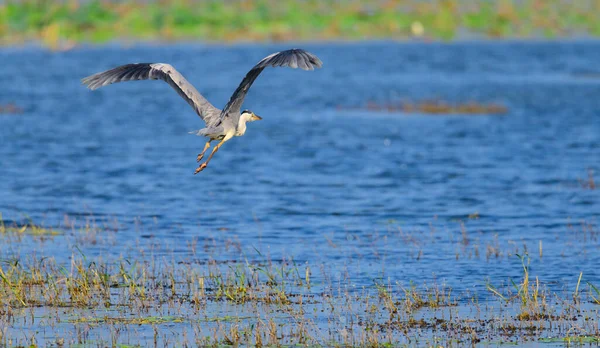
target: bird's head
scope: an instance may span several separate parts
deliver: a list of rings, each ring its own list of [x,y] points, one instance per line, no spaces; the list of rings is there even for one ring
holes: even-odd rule
[[[251,122],[259,120],[263,120],[261,119],[263,118],[253,113],[252,111],[248,110],[244,110],[240,116],[246,120],[246,122]]]

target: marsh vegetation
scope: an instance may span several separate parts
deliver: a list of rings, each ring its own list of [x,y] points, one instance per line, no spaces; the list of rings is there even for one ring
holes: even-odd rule
[[[487,245],[487,253],[480,253],[476,242],[472,242],[464,224],[457,225],[465,236],[454,241],[460,252],[453,256],[456,267],[463,258],[476,258],[488,263],[509,262],[519,269],[519,276],[500,283],[486,276],[468,277],[464,281],[486,284],[478,289],[454,289],[442,281],[419,279],[395,279],[371,270],[371,284],[358,284],[353,281],[355,271],[351,266],[340,273],[322,263],[288,257],[273,259],[258,250],[239,249],[238,258],[222,260],[218,254],[237,246],[230,240],[208,241],[202,246],[193,242],[176,253],[140,238],[129,245],[140,253],[138,257],[107,255],[88,255],[82,250],[95,250],[111,246],[118,231],[119,221],[97,223],[93,217],[81,220],[66,217],[63,225],[50,228],[28,224],[3,223],[0,238],[4,246],[0,266],[0,341],[7,346],[83,345],[87,346],[126,345],[220,346],[241,344],[254,346],[313,345],[371,346],[422,345],[462,346],[466,344],[511,342],[598,343],[599,331],[600,290],[582,273],[572,269],[572,281],[562,284],[545,281],[531,271],[530,262],[533,257],[544,263],[541,243],[538,251],[495,245]],[[406,232],[395,225],[384,235],[387,240],[401,239],[410,240],[419,248],[417,261],[436,249],[437,233]],[[574,241],[573,237],[589,245],[597,245],[599,234],[596,226],[581,225],[557,242]],[[63,260],[53,257],[51,251],[66,245],[72,253]],[[19,255],[18,247],[34,244],[40,251]],[[36,233],[24,233],[30,229]]]
[[[185,40],[198,40],[211,42],[256,41],[390,39],[405,39],[413,37],[448,40],[460,37],[528,38],[600,35],[600,25],[597,20],[600,7],[597,1],[588,0],[576,1],[503,0],[499,1],[449,0],[422,1],[406,0],[381,0],[367,3],[362,1],[282,1],[268,0],[246,1],[154,1],[142,2],[128,1],[118,2],[94,0],[56,1],[23,0],[3,2],[0,6],[0,38],[5,45],[37,40],[55,48],[67,48],[79,42],[104,42],[114,40],[158,40],[162,41]]]
[[[448,102],[441,100],[427,100],[418,102],[406,101],[395,101],[383,103],[379,103],[372,101],[367,102],[366,107],[353,108],[358,110],[363,109],[370,111],[411,114],[440,115],[446,116],[449,115],[480,115],[484,116],[491,115],[505,115],[508,111],[506,106],[496,103],[484,103],[473,101],[457,104]],[[340,106],[339,109],[344,110],[345,107]]]

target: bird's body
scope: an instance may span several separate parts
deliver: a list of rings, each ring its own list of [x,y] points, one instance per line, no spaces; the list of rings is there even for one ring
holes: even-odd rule
[[[196,112],[205,123],[205,128],[191,133],[209,138],[202,153],[198,154],[197,161],[200,162],[209,146],[211,141],[218,140],[219,144],[214,149],[205,163],[200,164],[195,173],[202,171],[222,144],[235,136],[243,136],[247,129],[247,123],[263,119],[247,109],[241,112],[241,107],[249,88],[264,68],[269,66],[299,68],[306,70],[313,70],[322,66],[322,62],[315,55],[300,49],[292,49],[271,54],[263,59],[250,70],[236,89],[228,102],[222,110],[215,107],[198,92],[195,87],[184,78],[173,66],[163,63],[141,63],[124,65],[104,72],[98,73],[82,79],[83,84],[93,90],[113,83],[134,80],[161,79],[168,83]]]

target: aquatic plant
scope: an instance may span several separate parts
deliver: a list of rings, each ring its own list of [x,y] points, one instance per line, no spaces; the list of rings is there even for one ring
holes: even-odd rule
[[[453,114],[464,115],[503,115],[507,113],[509,109],[505,106],[497,103],[486,103],[471,101],[460,103],[452,103],[441,100],[424,100],[426,101],[412,102],[408,101],[379,103],[373,101],[369,101],[364,108],[370,111],[383,112],[398,112],[410,114],[447,115]],[[476,218],[477,214],[472,215],[468,218]],[[346,109],[344,106],[339,109]]]
[[[594,178],[594,172],[592,169],[588,169],[588,178],[584,180],[585,179],[579,179],[579,182],[582,187],[586,189],[592,190],[596,189],[596,184]]]
[[[66,233],[42,240],[38,235],[10,231],[0,234],[2,245],[28,246],[31,241],[45,243],[48,251],[55,245],[64,245],[66,239],[75,237],[72,254],[61,261],[51,253],[15,255],[3,253],[0,262],[0,341],[8,346],[93,344],[99,346],[129,344],[184,345],[214,346],[225,345],[280,346],[287,345],[390,346],[407,345],[448,346],[479,343],[540,341],[547,342],[593,342],[599,334],[597,305],[600,292],[590,281],[585,292],[583,273],[577,273],[576,282],[560,290],[530,273],[530,256],[515,249],[506,250],[498,240],[494,244],[514,267],[518,279],[500,287],[486,286],[492,297],[473,291],[457,292],[445,285],[432,281],[388,278],[386,282],[373,273],[373,284],[357,286],[350,277],[343,276],[309,259],[301,267],[291,256],[273,260],[257,248],[249,255],[227,260],[215,259],[220,251],[207,245],[200,252],[194,242],[188,245],[190,257],[181,258],[180,250],[173,254],[161,249],[146,255],[137,243],[133,257],[118,255],[88,255],[79,247],[89,243],[103,243],[111,239],[96,238],[98,234],[118,231],[118,220],[111,229],[91,216],[81,220],[66,216],[64,223],[58,227]],[[467,255],[479,242],[463,220],[458,220],[451,243],[463,252],[456,262],[465,257],[486,258],[477,254]],[[426,238],[440,241],[433,230],[425,234],[395,231],[401,240],[418,242],[420,248],[438,250],[440,244],[427,244]],[[586,244],[593,240],[584,224]],[[581,238],[573,232],[562,236]],[[415,266],[422,261],[412,258]],[[225,239],[226,248],[233,243]],[[515,252],[519,263],[513,262]]]
[[[2,213],[0,211],[0,234],[16,234],[14,235],[30,234],[38,236],[53,236],[58,235],[62,233],[62,231],[55,229],[51,228],[47,228],[43,226],[35,224],[28,218],[28,222],[19,224],[14,223],[7,225],[4,221],[2,217]]]
[[[0,114],[21,114],[23,113],[23,109],[13,103],[8,103],[4,105],[0,104]]]
[[[504,295],[495,287],[488,283],[486,286],[489,291],[507,303],[517,300],[520,304],[520,311],[516,317],[519,320],[537,320],[551,317],[551,315],[548,311],[547,298],[549,293],[541,288],[539,279],[536,276],[535,282],[531,282],[530,278],[529,265],[530,259],[528,255],[518,255],[523,271],[521,283],[516,283],[511,279],[510,281],[516,292],[509,291]]]

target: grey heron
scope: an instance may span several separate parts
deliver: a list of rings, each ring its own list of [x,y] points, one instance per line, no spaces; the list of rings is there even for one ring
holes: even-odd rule
[[[255,80],[266,67],[283,67],[300,68],[304,70],[313,70],[322,66],[321,60],[313,54],[301,49],[290,49],[269,55],[261,60],[247,73],[222,110],[215,107],[198,92],[196,88],[183,77],[173,66],[163,63],[140,63],[123,65],[110,70],[98,73],[82,79],[82,83],[92,90],[118,82],[137,80],[160,79],[168,83],[195,111],[205,123],[206,127],[191,133],[201,136],[209,137],[203,150],[197,157],[197,163],[202,160],[212,141],[219,140],[207,160],[199,165],[194,174],[201,172],[208,164],[214,155],[225,142],[236,136],[243,136],[246,131],[246,123],[263,119],[252,111],[248,110],[241,111],[242,104],[249,89]]]

